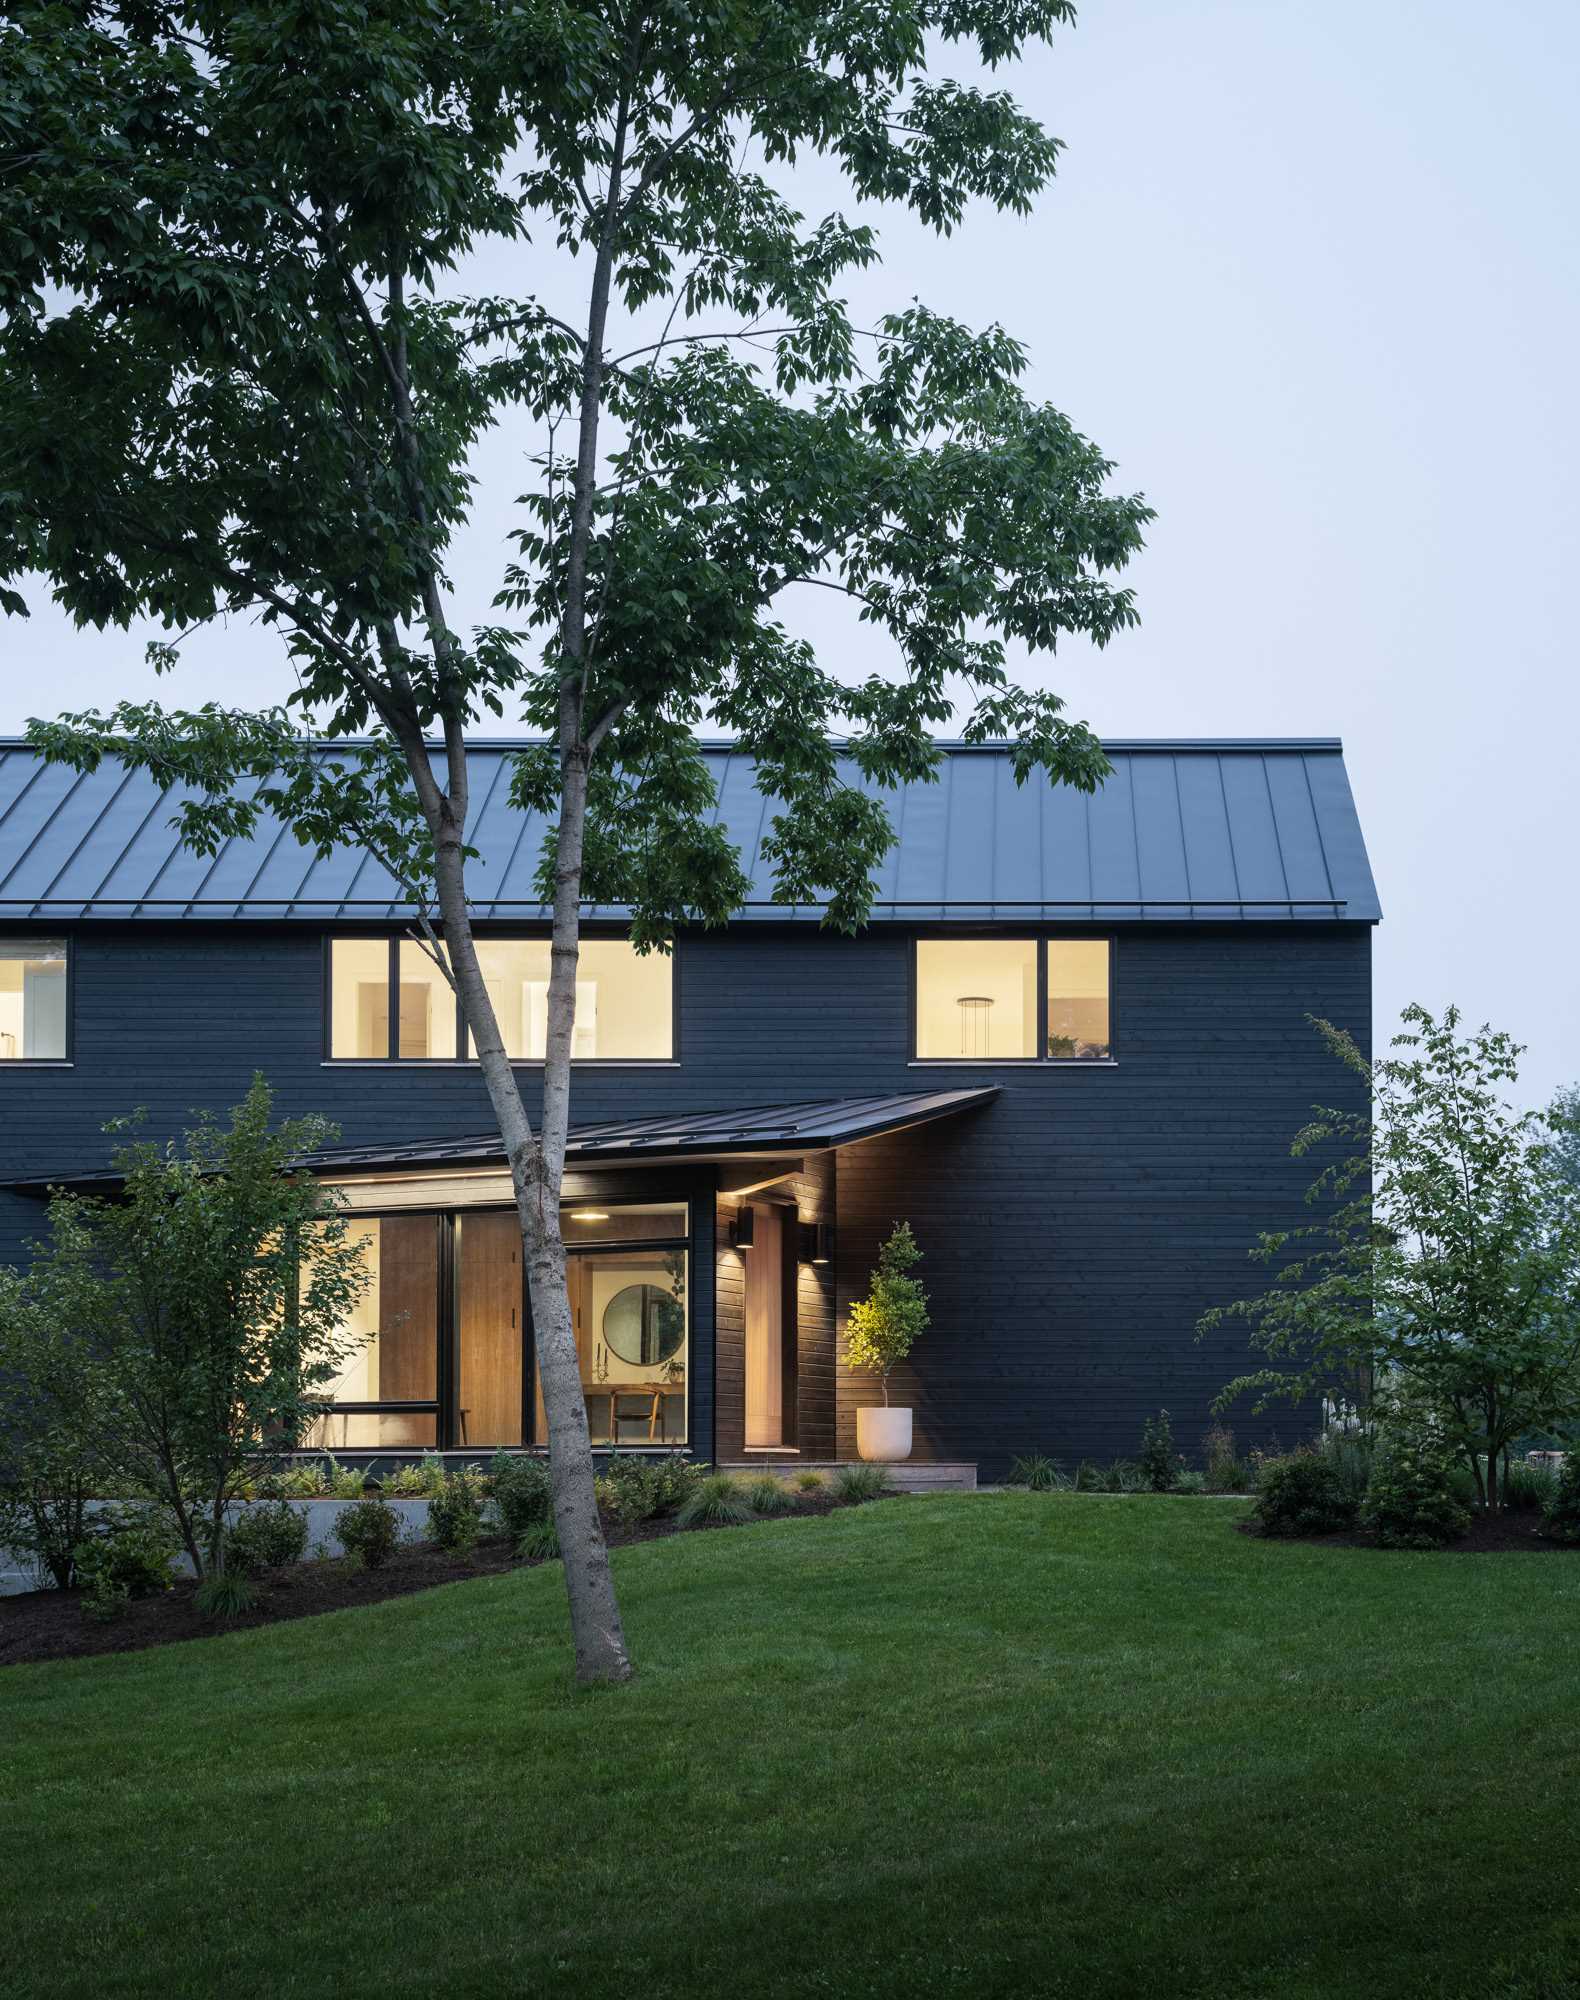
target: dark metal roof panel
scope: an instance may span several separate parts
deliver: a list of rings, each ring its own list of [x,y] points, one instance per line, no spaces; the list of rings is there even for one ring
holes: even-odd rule
[[[791,1154],[826,1150],[984,1105],[1000,1093],[992,1087],[797,1101],[792,1103],[602,1122],[572,1129],[565,1156],[568,1169],[657,1158],[710,1158],[741,1154]],[[497,1133],[396,1145],[330,1148],[306,1157],[302,1163],[323,1174],[407,1167],[504,1165],[504,1151]]]
[[[1257,741],[1113,742],[1114,774],[1091,796],[1035,778],[1018,787],[1003,747],[947,745],[937,782],[912,784],[885,795],[898,840],[877,870],[876,922],[1376,919],[1380,913],[1339,743],[1324,739]],[[407,913],[399,883],[373,858],[347,850],[319,859],[270,818],[211,858],[182,851],[171,826],[181,797],[108,760],[88,776],[44,765],[27,744],[0,744],[0,922],[136,917],[391,922]],[[480,918],[534,923],[547,917],[533,885],[546,827],[509,804],[513,742],[482,742],[470,754],[474,906]],[[722,823],[738,846],[753,889],[742,920],[817,920],[819,910],[777,905],[763,848],[775,807],[757,792],[751,762],[726,745],[708,745]],[[589,918],[623,919],[623,909],[588,905]],[[841,769],[848,782],[862,782],[847,759]]]
[[[795,1156],[834,1148],[983,1106],[1001,1093],[1000,1086],[806,1100],[783,1104],[600,1122],[571,1130],[565,1159],[569,1169],[657,1161],[722,1159],[732,1156]],[[327,1177],[396,1169],[504,1167],[504,1148],[497,1132],[442,1140],[329,1148],[302,1157],[297,1164]],[[65,1172],[0,1183],[1,1188],[42,1196],[54,1187],[118,1186],[121,1177],[111,1169],[82,1174]]]

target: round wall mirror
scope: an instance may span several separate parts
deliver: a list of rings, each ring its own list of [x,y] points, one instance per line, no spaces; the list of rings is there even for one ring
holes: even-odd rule
[[[681,1348],[685,1334],[685,1315],[680,1301],[658,1286],[643,1283],[624,1287],[608,1302],[603,1315],[603,1337],[610,1351],[628,1364],[649,1367],[665,1362]]]

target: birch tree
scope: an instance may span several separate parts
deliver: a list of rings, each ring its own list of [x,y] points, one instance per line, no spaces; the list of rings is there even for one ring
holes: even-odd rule
[[[891,834],[882,789],[934,774],[940,725],[1015,742],[1015,772],[1093,787],[1107,771],[1099,744],[1052,693],[1013,680],[1009,645],[1046,652],[1066,633],[1103,644],[1136,615],[1116,576],[1140,543],[1148,508],[1111,490],[1111,467],[1062,415],[1022,392],[1023,349],[1001,329],[973,330],[914,302],[858,327],[841,285],[878,256],[871,220],[801,213],[791,195],[812,164],[839,177],[860,216],[895,203],[947,234],[979,203],[1023,214],[1054,171],[1059,145],[1001,89],[938,71],[957,58],[984,75],[1072,19],[1067,0],[623,0],[595,7],[568,0],[319,0],[241,5],[90,4],[10,9],[0,33],[0,605],[20,615],[35,576],[85,625],[162,625],[156,668],[189,631],[245,610],[277,628],[295,688],[267,712],[218,699],[194,713],[137,701],[36,726],[44,753],[85,768],[110,751],[190,789],[181,833],[203,851],[275,811],[312,847],[362,842],[407,886],[414,930],[456,987],[509,1163],[521,1222],[579,1678],[618,1681],[631,1671],[598,1519],[559,1227],[581,906],[625,904],[638,948],[665,950],[679,925],[724,921],[746,887],[695,739],[703,725],[737,735],[773,805],[766,851],[778,896],[858,926]],[[478,965],[468,899],[468,734],[507,712],[542,735],[515,771],[514,800],[546,815],[540,886],[553,937],[541,1114],[531,1122]],[[519,437],[532,471],[494,603],[459,604],[446,562],[472,511],[474,447],[497,424]],[[791,634],[783,607],[802,588],[841,592],[866,631],[857,673]],[[504,295],[468,294],[457,267],[481,249],[520,277]]]

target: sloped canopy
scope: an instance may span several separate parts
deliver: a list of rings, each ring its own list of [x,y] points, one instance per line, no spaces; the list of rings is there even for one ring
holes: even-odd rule
[[[567,1143],[566,1169],[647,1163],[655,1159],[700,1161],[824,1151],[948,1116],[991,1101],[1000,1091],[995,1087],[811,1100],[772,1106],[605,1122],[572,1129]],[[452,1140],[327,1149],[305,1157],[301,1164],[324,1175],[379,1169],[503,1166],[505,1153],[497,1133]]]
[[[572,1129],[567,1146],[566,1169],[753,1158],[779,1158],[827,1150],[958,1113],[988,1103],[1000,1093],[995,1087],[807,1100],[787,1104],[603,1122]],[[303,1156],[296,1164],[325,1177],[375,1171],[504,1167],[503,1141],[494,1133],[451,1139],[331,1148]],[[42,1197],[54,1188],[118,1187],[122,1177],[111,1170],[83,1173],[64,1172],[0,1182],[8,1191]]]
[[[1007,747],[948,745],[938,780],[885,792],[897,839],[878,871],[874,922],[1280,920],[1375,921],[1381,914],[1338,740],[1113,741],[1113,776],[1092,796],[1035,777],[1017,787]],[[347,847],[320,860],[271,818],[209,859],[182,850],[171,824],[182,795],[108,759],[90,776],[46,764],[28,744],[0,739],[0,921],[196,919],[390,923],[410,914],[398,885],[374,859]],[[480,742],[469,753],[472,798],[470,886],[478,919],[525,923],[548,919],[532,885],[546,828],[508,803],[515,741]],[[818,921],[821,908],[777,904],[763,848],[775,807],[757,792],[751,761],[725,743],[705,746],[718,794],[716,816],[734,836],[753,886],[742,920]],[[585,905],[587,920],[622,921],[622,907]],[[867,789],[849,764],[844,777]]]

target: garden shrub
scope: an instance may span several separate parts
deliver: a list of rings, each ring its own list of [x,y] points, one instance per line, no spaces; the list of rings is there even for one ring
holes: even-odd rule
[[[1101,1467],[1092,1459],[1083,1459],[1078,1465],[1074,1480],[1074,1489],[1079,1492],[1100,1492],[1104,1490],[1104,1475]]]
[[[834,1497],[845,1504],[857,1504],[882,1498],[889,1489],[889,1475],[886,1466],[880,1463],[865,1463],[841,1466],[832,1481]]]
[[[1179,1469],[1179,1461],[1174,1449],[1169,1412],[1160,1409],[1155,1418],[1150,1418],[1144,1423],[1139,1465],[1144,1488],[1157,1493],[1165,1493],[1173,1489]]]
[[[312,1459],[300,1462],[279,1473],[267,1476],[259,1483],[259,1490],[272,1498],[288,1498],[309,1499],[329,1497],[327,1472],[322,1460]]]
[[[626,1526],[676,1513],[696,1485],[704,1470],[679,1452],[651,1458],[612,1452],[603,1464],[597,1483],[599,1504],[612,1519]]]
[[[1256,1514],[1263,1533],[1272,1536],[1317,1535],[1344,1531],[1355,1524],[1357,1505],[1332,1465],[1318,1452],[1301,1451],[1263,1461],[1258,1484]]]
[[[515,1542],[515,1554],[520,1561],[538,1562],[558,1559],[562,1553],[557,1529],[552,1519],[542,1519],[528,1526]]]
[[[1007,1484],[1025,1487],[1034,1491],[1053,1491],[1067,1488],[1070,1483],[1060,1471],[1055,1461],[1037,1450],[1014,1458],[1006,1478]]]
[[[481,1533],[484,1498],[481,1480],[472,1469],[468,1468],[448,1476],[441,1487],[430,1496],[427,1520],[429,1536],[438,1547],[454,1553],[468,1553],[475,1547]]]
[[[224,1545],[224,1570],[249,1575],[303,1561],[309,1538],[308,1516],[284,1499],[273,1501],[253,1503],[227,1527]]]
[[[1359,1508],[1364,1499],[1372,1473],[1375,1453],[1372,1440],[1359,1431],[1332,1430],[1324,1434],[1319,1448],[1322,1456],[1331,1467],[1344,1490]]]
[[[754,1514],[765,1518],[792,1512],[796,1504],[794,1495],[786,1484],[771,1473],[764,1472],[749,1480],[745,1489],[746,1500]]]
[[[1521,1460],[1514,1460],[1507,1468],[1501,1483],[1502,1504],[1509,1509],[1544,1512],[1557,1490],[1557,1477],[1548,1465],[1533,1465]]]
[[[534,1457],[513,1455],[501,1450],[492,1461],[490,1468],[490,1495],[493,1512],[499,1526],[513,1544],[518,1544],[527,1531],[552,1520],[552,1506],[550,1472],[547,1460]]]
[[[727,1474],[711,1473],[700,1479],[680,1507],[677,1518],[682,1527],[689,1528],[712,1525],[741,1525],[753,1519],[752,1509],[739,1482]]]
[[[825,1475],[810,1468],[806,1468],[795,1472],[793,1483],[795,1487],[801,1494],[809,1496],[824,1492],[828,1483]]]
[[[1206,1492],[1206,1476],[1202,1471],[1193,1469],[1182,1469],[1177,1476],[1174,1491],[1179,1494],[1200,1495]]]
[[[202,1617],[220,1620],[235,1618],[250,1609],[256,1601],[257,1593],[251,1578],[242,1571],[227,1568],[222,1571],[211,1571],[199,1584],[194,1597],[194,1605]]]
[[[425,1458],[421,1463],[403,1463],[394,1467],[387,1473],[380,1476],[379,1485],[386,1497],[416,1498],[429,1495],[442,1484],[444,1475],[442,1460]]]
[[[1134,1461],[1118,1459],[1111,1463],[1102,1476],[1102,1490],[1110,1493],[1129,1494],[1146,1490],[1146,1479],[1141,1467]]]
[[[180,1544],[169,1523],[151,1508],[134,1512],[105,1517],[73,1552],[76,1577],[83,1593],[82,1607],[86,1615],[106,1621],[118,1615],[129,1600],[169,1591],[174,1581],[174,1559]]]
[[[382,1498],[369,1497],[346,1506],[335,1516],[334,1529],[345,1552],[367,1569],[372,1570],[382,1566],[394,1552],[399,1540],[399,1518]]]
[[[1248,1468],[1237,1453],[1233,1431],[1226,1426],[1216,1425],[1203,1436],[1205,1490],[1217,1494],[1243,1491],[1251,1483]]]
[[[1381,1546],[1402,1549],[1435,1549],[1462,1538],[1470,1526],[1470,1510],[1453,1494],[1447,1462],[1438,1454],[1392,1445],[1379,1452],[1361,1517],[1375,1531]]]
[[[1580,1450],[1570,1448],[1557,1475],[1552,1494],[1543,1511],[1543,1532],[1549,1539],[1568,1544],[1580,1543]]]
[[[350,1466],[341,1467],[331,1453],[324,1468],[326,1497],[345,1499],[356,1499],[363,1496],[369,1486],[366,1469]]]

